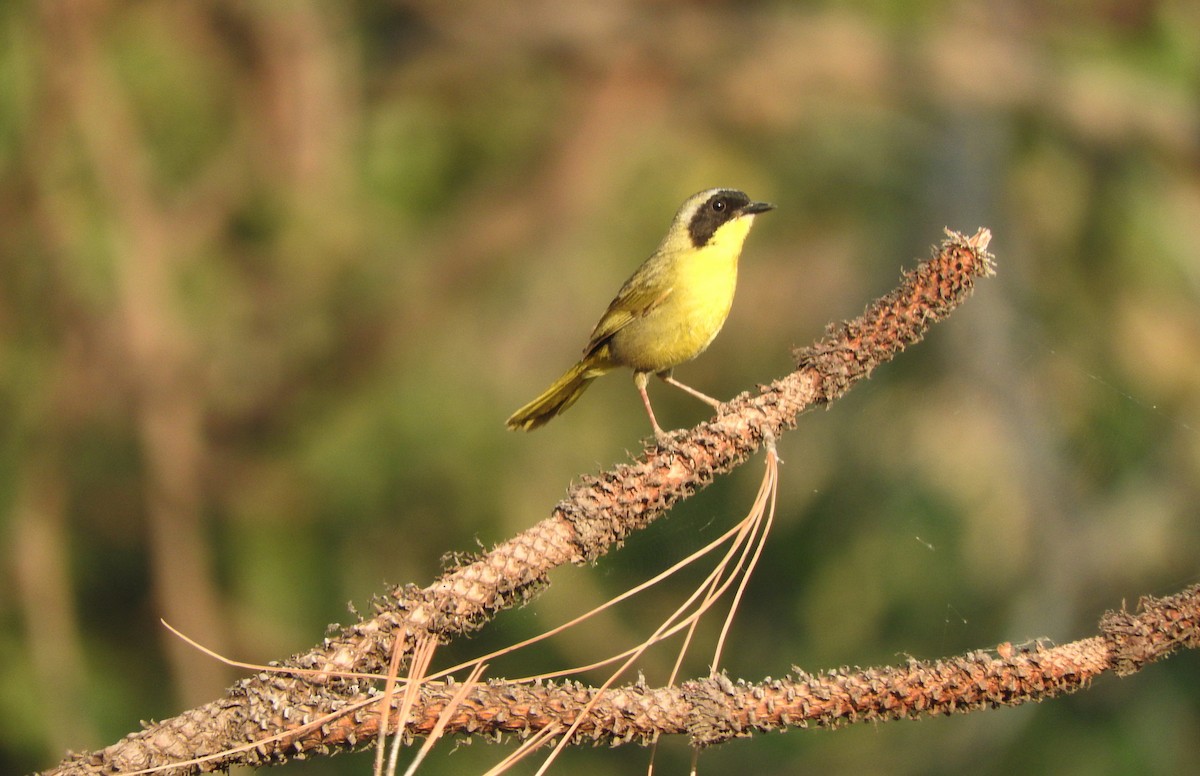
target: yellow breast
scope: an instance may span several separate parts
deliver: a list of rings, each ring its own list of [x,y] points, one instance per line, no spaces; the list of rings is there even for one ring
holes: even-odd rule
[[[664,245],[659,250],[672,252],[665,274],[669,280],[670,292],[658,306],[614,335],[610,343],[610,354],[614,361],[640,371],[661,372],[692,359],[704,351],[720,331],[730,311],[736,288],[738,259],[753,217],[744,217],[724,225],[708,244],[698,249],[689,245]]]

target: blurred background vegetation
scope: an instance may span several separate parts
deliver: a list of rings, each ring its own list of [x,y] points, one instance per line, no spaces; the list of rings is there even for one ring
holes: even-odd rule
[[[705,186],[736,186],[778,205],[749,239],[734,313],[709,353],[677,374],[704,391],[725,397],[788,371],[791,346],[809,343],[829,323],[855,314],[950,228],[991,227],[999,275],[925,342],[783,439],[780,517],[727,649],[726,668],[746,679],[847,664],[891,663],[1040,638],[1063,642],[1092,634],[1103,609],[1177,590],[1200,576],[1200,6],[1186,2],[858,3],[129,2],[8,0],[0,6],[0,709],[0,772],[31,771],[217,696],[238,676],[165,634],[160,616],[221,653],[258,663],[305,649],[387,583],[432,581],[445,553],[485,547],[543,518],[574,476],[627,459],[649,428],[627,376],[606,377],[569,414],[530,436],[505,432],[503,420],[568,366],[619,283],[653,248],[681,200]],[[1176,774],[1200,763],[1200,659],[1187,653],[1126,680],[1104,679],[1077,697],[961,717],[754,738],[704,753],[703,772]],[[617,593],[724,529],[747,510],[761,472],[752,462],[593,567],[558,571],[548,593],[442,657],[465,656],[524,637]],[[638,640],[686,591],[684,580],[535,654],[492,667],[496,676],[581,662]],[[587,775],[645,771],[646,751],[569,751],[562,766]],[[502,758],[502,747],[444,745],[425,773],[476,773]],[[669,428],[703,420],[705,406],[655,384],[656,410]],[[369,754],[285,766],[297,774],[366,773]],[[677,740],[659,748],[662,772],[681,773],[691,752]],[[672,654],[647,658],[647,681],[663,682]],[[702,649],[684,673],[707,672]]]

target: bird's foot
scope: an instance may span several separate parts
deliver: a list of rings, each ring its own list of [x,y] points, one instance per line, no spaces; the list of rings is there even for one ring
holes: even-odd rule
[[[669,431],[665,431],[660,427],[655,426],[654,435],[655,442],[660,449],[666,449],[674,446],[677,440],[685,435],[685,431],[681,429]]]
[[[664,382],[677,388],[689,394],[719,411],[723,402],[678,381],[669,374],[660,374],[659,376]]]

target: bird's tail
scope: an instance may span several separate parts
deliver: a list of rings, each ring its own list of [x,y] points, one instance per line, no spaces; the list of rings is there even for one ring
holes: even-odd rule
[[[509,430],[532,430],[544,424],[573,405],[588,387],[593,380],[605,373],[608,369],[584,359],[574,365],[538,397],[515,412],[505,423]]]

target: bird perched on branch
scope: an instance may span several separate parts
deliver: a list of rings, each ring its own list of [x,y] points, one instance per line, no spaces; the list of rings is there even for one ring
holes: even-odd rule
[[[673,367],[697,357],[710,345],[727,318],[735,292],[739,257],[755,216],[774,208],[771,204],[753,201],[742,191],[721,188],[702,191],[688,198],[677,212],[662,243],[622,286],[593,330],[580,360],[538,397],[514,413],[505,423],[510,430],[533,430],[572,406],[594,379],[618,367],[629,367],[659,443],[667,438],[654,414],[646,388],[651,373],[718,409],[720,402],[672,378]]]

